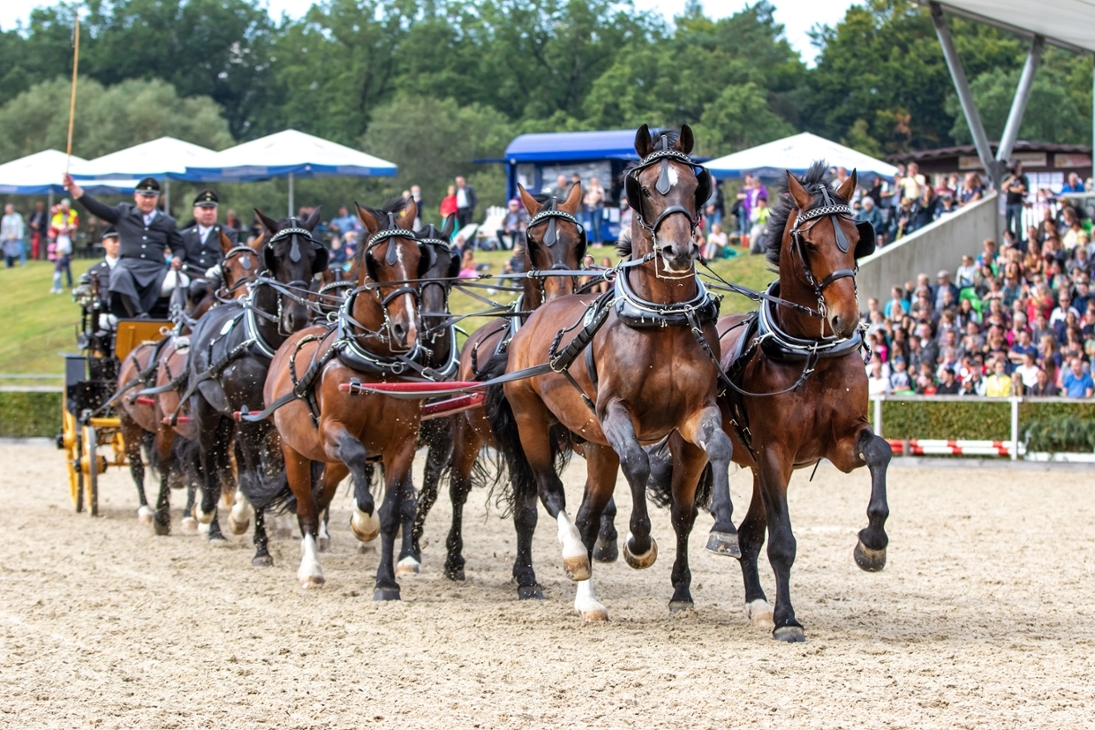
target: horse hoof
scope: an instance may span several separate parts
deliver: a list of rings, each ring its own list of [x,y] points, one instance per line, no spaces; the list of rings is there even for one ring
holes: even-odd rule
[[[273,567],[274,563],[271,555],[258,555],[253,558],[252,563],[252,567]]]
[[[465,573],[463,565],[455,566],[457,567],[446,565],[444,569],[444,575],[448,580],[456,582],[461,582],[465,581]]]
[[[737,534],[715,531],[709,533],[706,549],[714,554],[732,557],[738,559],[742,558]]]
[[[529,586],[518,586],[518,596],[519,600],[543,600],[544,598],[542,587],[537,584]]]
[[[163,523],[154,519],[152,523],[154,534],[158,536],[166,536],[170,535],[171,529],[170,522]]]
[[[625,560],[629,566],[635,569],[643,569],[651,567],[656,561],[658,551],[656,541],[652,536],[650,539],[651,545],[649,550],[645,554],[639,555],[634,554],[629,546],[633,537],[629,534],[624,543],[623,551]]]
[[[364,555],[377,553],[376,545],[371,544],[360,544],[358,547],[358,553]]]
[[[184,534],[196,534],[198,531],[198,523],[196,519],[188,515],[183,518],[181,524],[181,529]]]
[[[216,509],[208,513],[203,512],[196,504],[194,510],[194,516],[199,523],[207,525],[211,523],[216,515]]]
[[[367,514],[357,508],[355,503],[354,511],[351,517],[351,529],[357,539],[364,544],[376,539],[380,532],[380,522],[377,516],[375,508],[372,514]]]
[[[799,626],[786,626],[773,629],[773,638],[778,641],[789,643],[805,642],[805,636],[803,628]]]
[[[597,606],[580,610],[579,612],[584,622],[591,623],[608,622],[608,613],[606,608],[598,604]]]
[[[223,534],[210,534],[208,538],[208,545],[215,547],[223,547],[229,545],[229,542]]]
[[[603,541],[598,537],[593,552],[593,560],[600,563],[612,563],[617,561],[619,554],[618,547],[616,541]]]
[[[669,603],[669,611],[674,614],[694,610],[694,602],[690,600],[671,600]]]
[[[591,576],[591,566],[587,555],[583,555],[579,557],[564,558],[563,564],[565,573],[570,580],[575,581],[579,581],[588,580]]]
[[[331,538],[328,536],[322,536],[317,539],[317,550],[322,553],[326,553],[331,551]]]
[[[759,628],[774,629],[773,609],[769,603],[763,599],[758,599],[745,604],[745,609],[746,615],[751,625]]]
[[[856,564],[863,570],[869,572],[878,572],[884,569],[886,562],[886,549],[877,550],[873,550],[865,546],[862,541],[858,541],[854,549],[853,554]]]
[[[308,574],[310,575],[298,576],[298,578],[303,588],[317,588],[322,587],[325,583],[325,577],[321,574],[318,575],[314,574]]]
[[[142,505],[138,510],[138,519],[140,524],[148,525],[153,523],[154,516],[154,512],[148,505]]]
[[[228,526],[232,534],[237,535],[243,535],[248,531],[250,524],[250,520],[249,516],[245,514],[243,519],[237,520],[235,514],[235,509],[229,515],[227,520]]]
[[[373,600],[376,601],[393,601],[400,600],[400,590],[398,587],[392,588],[386,588],[378,587],[374,589]]]
[[[420,572],[420,563],[412,557],[408,556],[398,561],[398,562],[395,568],[395,576],[417,574]]]

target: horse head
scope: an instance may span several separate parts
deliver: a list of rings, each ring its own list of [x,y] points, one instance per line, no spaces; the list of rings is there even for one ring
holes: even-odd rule
[[[565,201],[561,201],[550,195],[531,196],[522,186],[518,185],[520,195],[530,218],[526,233],[527,270],[550,271],[577,271],[581,266],[586,253],[587,243],[584,229],[576,217],[582,200],[582,193],[580,183],[572,186]],[[574,293],[577,281],[573,275],[545,275],[540,281],[538,294],[546,301],[561,295]],[[540,303],[525,301],[525,309],[534,308]]]
[[[857,259],[872,252],[874,247],[874,233],[869,223],[855,223],[849,203],[857,185],[857,172],[853,172],[838,189],[833,190],[825,163],[816,162],[801,180],[787,171],[787,184],[778,207],[772,211],[770,222],[769,259],[780,267],[780,296],[818,310],[822,317],[821,336],[844,338],[854,334],[859,322],[858,301],[855,280]]]
[[[633,237],[633,251],[638,257],[653,252],[663,261],[665,273],[681,276],[691,272],[701,249],[692,236],[700,220],[700,211],[713,190],[710,172],[694,163],[689,156],[694,146],[693,132],[688,125],[683,125],[679,133],[662,132],[653,139],[646,124],[636,132],[635,149],[641,160],[624,172],[626,198],[634,213],[634,224],[642,234]]]
[[[224,289],[230,298],[239,298],[246,294],[248,284],[254,281],[261,265],[261,253],[266,237],[265,231],[250,244],[234,244],[222,229],[219,233],[223,257],[220,266],[221,276]]]
[[[362,296],[355,297],[353,316],[359,322],[373,331],[387,330],[390,350],[407,351],[416,346],[420,325],[418,309],[419,287],[413,282],[424,277],[433,262],[434,253],[429,244],[419,243],[412,229],[418,211],[413,199],[404,205],[402,200],[388,204],[380,210],[372,210],[356,204],[358,215],[365,229],[364,243],[358,249],[359,260],[358,285],[374,284],[375,304],[370,304],[370,298]]]
[[[461,254],[451,246],[450,240],[456,226],[455,215],[449,215],[440,231],[431,223],[416,232],[416,237],[430,261],[429,265],[422,277],[423,281],[419,287],[421,300],[420,307],[423,320],[432,320],[443,321],[448,319],[448,297],[454,279],[458,277],[461,266]]]
[[[310,314],[305,297],[314,276],[326,270],[329,254],[323,244],[313,238],[312,234],[320,220],[320,210],[318,206],[307,219],[302,221],[294,217],[282,219],[275,221],[256,209],[256,213],[269,235],[262,247],[262,271],[283,285],[299,291],[299,295],[289,296],[279,291],[281,319],[278,326],[282,332],[296,332],[309,324]]]

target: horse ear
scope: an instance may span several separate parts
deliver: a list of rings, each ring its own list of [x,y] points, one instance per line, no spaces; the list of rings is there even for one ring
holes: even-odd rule
[[[267,234],[265,230],[260,230],[259,235],[255,236],[250,245],[253,251],[258,252],[262,250],[267,238]]]
[[[312,232],[318,225],[320,221],[321,211],[321,206],[316,206],[307,220],[303,223],[303,227]]]
[[[379,225],[376,219],[369,211],[359,204],[355,202],[355,206],[360,220],[365,228],[367,233],[370,235],[378,231]]]
[[[450,241],[456,226],[456,218],[455,214],[450,214],[446,219],[441,230],[441,238],[447,242]]]
[[[320,277],[321,283],[325,285],[335,282],[335,271],[329,268],[321,272]]]
[[[272,234],[276,233],[278,229],[278,225],[276,221],[267,216],[260,210],[256,208],[255,211],[265,229]]]
[[[415,219],[418,213],[416,202],[412,198],[407,203],[399,223],[400,227],[410,230],[413,229]]]
[[[644,124],[637,130],[634,145],[637,153],[641,159],[645,158],[653,152],[653,142],[650,135],[648,125]]]
[[[534,197],[528,193],[526,189],[518,182],[518,190],[523,203],[530,217],[535,217],[542,209],[542,205],[536,201]]]
[[[691,153],[694,147],[694,135],[689,125],[683,123],[677,140],[676,147],[677,151],[687,155]]]
[[[857,170],[853,169],[851,174],[840,187],[837,191],[837,195],[845,201],[851,201],[858,183]]]
[[[787,170],[787,190],[794,200],[796,207],[800,210],[808,210],[813,203],[813,197],[808,193],[794,174]]]
[[[225,233],[223,228],[218,228],[219,237],[222,253],[226,255],[234,246],[230,238]]]
[[[576,215],[582,200],[581,184],[578,183],[571,186],[567,199],[561,204],[560,208],[564,211],[572,215]]]

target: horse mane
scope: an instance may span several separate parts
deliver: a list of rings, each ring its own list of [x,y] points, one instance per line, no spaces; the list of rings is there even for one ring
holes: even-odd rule
[[[775,266],[779,265],[783,234],[789,218],[795,207],[795,203],[789,192],[789,183],[785,177],[777,197],[777,204],[771,207],[767,226],[766,259]],[[826,161],[817,159],[799,180],[808,192],[816,190],[818,186],[823,184],[829,188],[832,199],[839,204],[848,203],[838,196],[832,184],[834,178]],[[824,197],[819,193],[813,192],[813,205],[820,205],[824,203]]]
[[[679,132],[670,130],[659,130],[655,129],[651,131],[652,139],[656,139],[660,137],[664,134],[667,138],[670,148],[675,146],[679,137]],[[628,177],[634,170],[640,166],[642,160],[635,160],[626,165],[620,175],[619,182],[621,190],[626,190],[626,181]],[[626,257],[632,255],[632,243],[629,238],[626,242],[618,240],[616,245],[616,249],[619,256]],[[638,210],[631,206],[631,201],[628,201],[629,205],[634,210]]]

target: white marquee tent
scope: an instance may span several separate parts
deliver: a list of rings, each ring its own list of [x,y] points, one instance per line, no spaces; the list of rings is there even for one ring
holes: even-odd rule
[[[804,173],[815,160],[824,160],[831,166],[843,166],[849,171],[857,169],[860,175],[871,174],[892,178],[898,170],[894,166],[839,144],[810,133],[801,133],[709,161],[705,165],[716,178],[734,178],[750,174],[757,174],[763,177],[778,177],[786,170],[799,174]]]
[[[75,176],[89,163],[81,158],[72,155],[71,162],[66,154],[57,150],[49,149],[0,165],[0,194],[29,195],[56,194],[60,195],[65,193],[61,183],[66,167]],[[136,179],[109,179],[95,182],[84,187],[94,193],[119,193],[132,192],[136,185]]]

